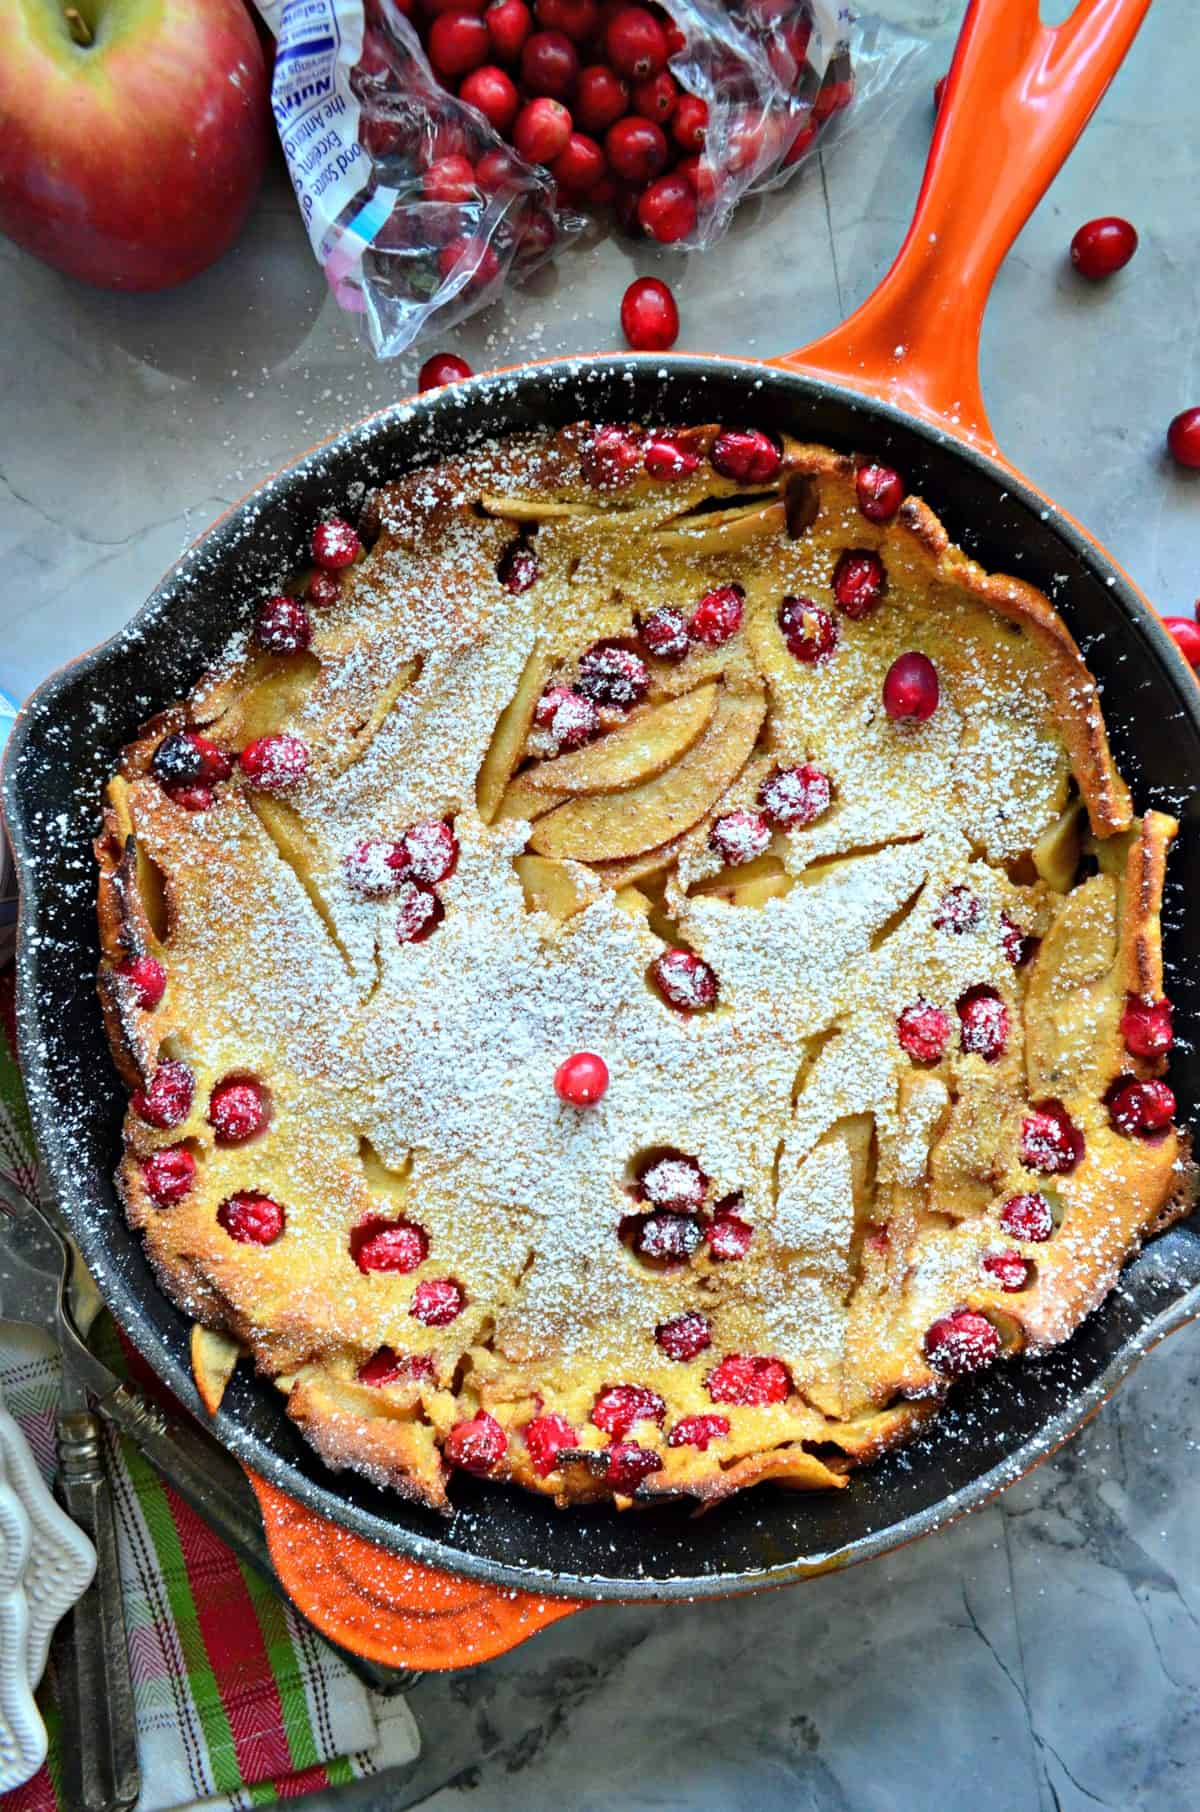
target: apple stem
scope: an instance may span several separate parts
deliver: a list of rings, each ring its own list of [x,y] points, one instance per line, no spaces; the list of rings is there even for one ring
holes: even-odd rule
[[[93,43],[94,35],[86,20],[76,6],[68,6],[65,10],[65,19],[73,42],[78,46],[87,47]]]

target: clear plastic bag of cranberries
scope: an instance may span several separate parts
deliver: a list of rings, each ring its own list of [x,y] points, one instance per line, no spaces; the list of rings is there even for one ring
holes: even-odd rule
[[[722,235],[743,198],[788,180],[852,107],[856,115],[886,92],[900,65],[920,48],[915,39],[824,0],[517,0],[257,0],[278,41],[273,97],[284,152],[315,252],[342,307],[365,315],[376,354],[390,356],[486,306],[508,282],[519,282],[584,228],[587,216],[610,214],[623,231],[687,250],[706,250]]]

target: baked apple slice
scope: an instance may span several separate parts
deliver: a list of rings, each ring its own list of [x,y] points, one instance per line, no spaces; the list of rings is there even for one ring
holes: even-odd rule
[[[477,778],[476,797],[479,814],[485,823],[492,823],[498,815],[519,816],[517,812],[501,812],[501,800],[523,752],[537,702],[543,692],[550,670],[550,660],[536,648],[527,660],[513,697],[500,716]]]
[[[534,790],[575,795],[622,791],[653,778],[680,760],[705,732],[717,702],[717,686],[711,683],[662,704],[646,706],[633,712],[626,721],[598,740],[535,766],[520,778]]]

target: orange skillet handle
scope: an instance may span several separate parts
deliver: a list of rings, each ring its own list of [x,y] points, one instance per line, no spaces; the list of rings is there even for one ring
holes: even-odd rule
[[[516,1647],[543,1628],[587,1606],[578,1601],[548,1598],[481,1584],[395,1555],[318,1515],[246,1468],[263,1517],[271,1558],[284,1589],[300,1611],[326,1636],[351,1651],[384,1666],[440,1671],[474,1666]]]
[[[911,227],[893,265],[875,292],[842,326],[805,348],[772,362],[844,383],[925,417],[995,456],[996,448],[979,389],[978,352],[983,313],[999,265],[1076,141],[1108,86],[1148,9],[1151,0],[1080,0],[1070,18],[1056,28],[1040,23],[1037,0],[972,0],[961,30]]]

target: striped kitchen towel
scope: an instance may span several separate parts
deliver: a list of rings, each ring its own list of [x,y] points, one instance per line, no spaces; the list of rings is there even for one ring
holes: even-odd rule
[[[132,1447],[109,1432],[143,1785],[138,1812],[188,1806],[247,1808],[338,1784],[414,1759],[420,1749],[416,1726],[404,1701],[371,1693],[298,1615],[235,1557]],[[40,1333],[0,1322],[0,1390],[48,1478],[53,1471],[59,1359],[53,1341]],[[35,1176],[32,1136],[14,1055],[11,969],[0,975],[0,1169],[27,1192]],[[38,1695],[50,1738],[48,1764],[26,1785],[0,1798],[2,1812],[58,1812],[58,1737],[52,1667]],[[128,1365],[110,1326],[103,1356],[120,1373]]]

